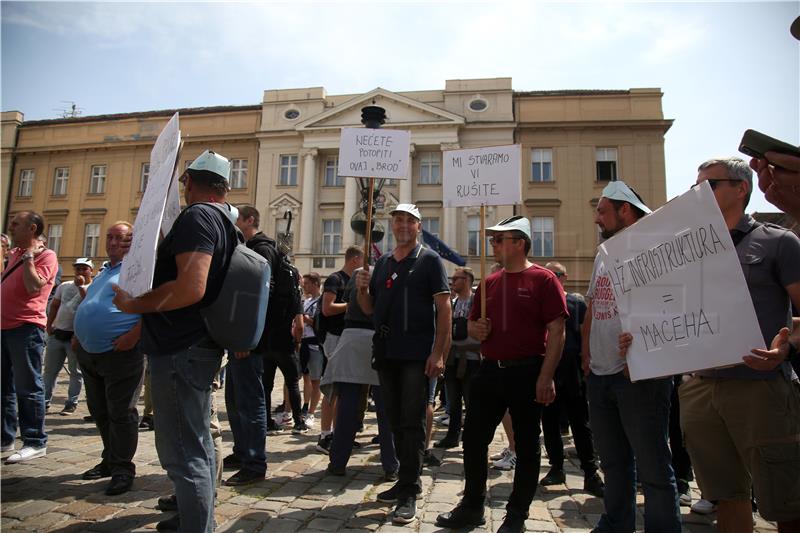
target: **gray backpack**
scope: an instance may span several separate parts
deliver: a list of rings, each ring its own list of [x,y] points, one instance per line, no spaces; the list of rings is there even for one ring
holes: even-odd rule
[[[269,297],[271,271],[268,260],[246,247],[243,234],[232,221],[230,212],[221,204],[205,203],[215,208],[236,232],[238,242],[233,251],[219,294],[214,302],[200,309],[207,330],[210,336],[220,347],[232,352],[250,351],[256,347],[263,333]]]

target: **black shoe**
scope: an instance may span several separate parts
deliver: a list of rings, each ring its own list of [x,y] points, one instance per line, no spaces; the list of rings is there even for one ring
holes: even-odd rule
[[[333,436],[332,433],[325,436],[320,436],[317,443],[316,448],[319,451],[326,454],[329,454]]]
[[[141,429],[144,429],[148,431],[154,431],[154,422],[152,416],[142,416],[138,427]]]
[[[452,437],[448,435],[441,440],[435,443],[434,446],[436,448],[440,448],[447,449],[454,448],[459,446],[459,441],[457,437]]]
[[[282,403],[280,404],[274,408],[273,413],[278,414],[276,413],[281,413],[285,411],[285,407],[284,403]]]
[[[291,432],[292,434],[297,435],[308,433],[309,429],[305,421],[301,420],[299,423],[295,424]]]
[[[134,477],[129,474],[117,474],[112,476],[111,480],[108,485],[105,491],[105,494],[111,496],[122,494],[130,490],[132,487]]]
[[[498,533],[521,533],[525,531],[525,516],[518,514],[509,512],[506,515],[502,523],[497,532]]]
[[[604,497],[604,483],[597,472],[595,472],[590,475],[586,475],[584,479],[584,486],[583,490],[597,497]]]
[[[389,482],[396,482],[399,478],[399,474],[396,470],[391,472],[385,472],[384,475],[384,481]]]
[[[74,414],[77,409],[77,405],[66,405],[59,413],[59,415],[63,416],[67,416],[73,414]]]
[[[157,503],[156,508],[160,510],[165,512],[177,510],[178,506],[177,503],[177,499],[175,494],[170,494],[172,495],[159,497]]]
[[[178,531],[180,523],[179,514],[176,514],[171,517],[167,519],[161,521],[156,524],[156,530],[160,532],[167,531]]]
[[[560,468],[555,467],[551,467],[548,473],[540,481],[540,485],[545,486],[557,485],[565,483],[565,472]]]
[[[283,426],[276,423],[274,419],[270,418],[268,420],[266,433],[271,436],[276,435],[280,433],[284,430]]]
[[[83,420],[87,422],[94,422],[95,420],[93,416],[91,415],[87,415],[83,417]]]
[[[439,514],[436,520],[436,526],[453,529],[458,529],[481,526],[485,524],[484,512],[483,505],[479,508],[471,508],[465,505],[462,500],[451,512]]]
[[[408,524],[416,519],[416,499],[412,497],[408,497],[398,502],[396,507],[392,514],[392,522],[396,524]]]
[[[227,486],[240,486],[250,484],[264,480],[266,476],[265,473],[261,473],[246,469],[241,469],[223,483]]]
[[[372,444],[379,444],[380,442],[379,436],[377,435],[370,440],[371,445]]]
[[[442,460],[435,456],[430,450],[426,450],[424,454],[423,461],[423,466],[434,467],[438,467],[442,465]]]
[[[99,464],[84,472],[80,477],[84,480],[95,480],[104,478],[111,477],[111,471],[109,467],[102,463]]]
[[[329,463],[326,469],[327,474],[335,476],[346,476],[346,467],[336,467],[331,463]]]
[[[353,442],[353,449],[358,449],[362,448],[362,444],[355,440]]]
[[[397,502],[398,497],[397,496],[398,488],[398,484],[395,484],[389,489],[378,494],[376,499],[380,502],[385,503],[393,503]],[[421,487],[417,492],[417,498],[422,494]]]
[[[230,454],[223,459],[223,469],[241,469],[241,462],[234,454]]]

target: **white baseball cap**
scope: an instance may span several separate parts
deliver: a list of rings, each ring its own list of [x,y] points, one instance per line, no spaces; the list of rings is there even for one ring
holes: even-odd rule
[[[527,236],[528,240],[531,240],[530,222],[528,218],[520,215],[516,215],[505,219],[490,228],[486,228],[486,232],[520,231]]]
[[[419,210],[415,204],[405,203],[401,203],[396,206],[395,209],[390,212],[390,215],[394,215],[395,213],[402,212],[408,213],[416,218],[421,221],[421,214]]]
[[[229,160],[222,156],[210,150],[206,150],[191,163],[187,170],[208,171],[213,173],[223,178],[227,184],[229,181],[230,171],[231,165]]]
[[[83,265],[93,269],[93,263],[90,258],[82,257],[77,259],[73,262],[73,266],[76,266]]]
[[[652,212],[650,208],[645,205],[637,196],[629,186],[622,181],[611,181],[603,190],[601,196],[609,199],[627,202],[638,208],[646,214],[648,214]]]

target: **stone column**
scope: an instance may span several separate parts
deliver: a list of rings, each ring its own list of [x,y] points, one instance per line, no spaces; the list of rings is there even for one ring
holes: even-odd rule
[[[303,167],[302,200],[300,228],[299,254],[311,254],[313,243],[315,212],[317,211],[316,204],[316,157],[318,153],[316,149],[311,149],[303,152],[304,163]]]
[[[457,230],[459,215],[459,208],[447,207],[443,207],[443,224],[444,224],[442,237],[445,243],[455,250],[460,252],[459,247],[459,234]],[[439,146],[442,152],[442,171],[444,167],[445,150],[455,150],[460,148],[459,143],[443,143]],[[467,232],[463,232],[465,236]]]
[[[355,234],[350,225],[350,219],[356,212],[358,208],[359,192],[358,182],[357,178],[344,178],[345,185],[344,190],[344,208],[342,219],[342,242],[343,250],[350,246],[355,244]]]
[[[414,143],[410,143],[409,156],[409,169],[407,179],[403,180],[400,180],[399,187],[399,203],[412,203],[412,181],[414,161],[415,145]]]

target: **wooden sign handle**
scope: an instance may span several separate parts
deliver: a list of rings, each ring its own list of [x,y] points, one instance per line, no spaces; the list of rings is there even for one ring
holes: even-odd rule
[[[363,265],[365,271],[369,271],[369,260],[371,255],[372,211],[374,187],[374,178],[369,178],[368,196],[367,200],[366,223]]]
[[[479,245],[481,253],[480,256],[480,269],[481,279],[480,284],[481,296],[480,300],[481,310],[481,318],[486,318],[486,287],[485,283],[486,273],[486,254],[485,219],[485,205],[481,203],[480,210],[480,241]]]

